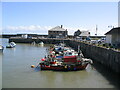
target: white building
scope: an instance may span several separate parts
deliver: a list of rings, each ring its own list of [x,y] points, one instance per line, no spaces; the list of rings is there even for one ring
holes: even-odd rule
[[[85,37],[89,37],[90,36],[90,32],[88,31],[81,31],[81,34],[78,36]]]
[[[28,38],[28,34],[22,34],[22,36],[20,37],[24,38]]]
[[[106,36],[106,43],[108,43],[118,47],[120,47],[120,27],[116,27],[118,28],[114,28],[109,31],[105,34]]]
[[[88,39],[86,38],[90,37],[90,33],[87,29],[87,31],[81,31],[79,29],[74,33],[74,37],[75,35],[76,39],[81,40]]]
[[[106,43],[110,43],[111,45],[112,41],[112,35],[108,34],[106,36]]]

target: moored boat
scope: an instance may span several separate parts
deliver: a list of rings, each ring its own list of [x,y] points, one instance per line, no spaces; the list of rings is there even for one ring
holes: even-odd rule
[[[72,65],[70,66],[40,66],[41,68],[41,70],[47,70],[60,71],[73,71],[82,70],[86,68],[88,64],[84,64],[86,65],[81,65],[75,66],[77,65],[73,66]]]
[[[42,42],[38,43],[41,47],[42,46],[45,44],[41,41]]]
[[[50,54],[46,57],[44,59],[43,58],[41,63],[40,61],[40,66],[41,70],[47,70],[62,71],[73,71],[86,69],[87,65],[92,62],[91,61],[90,59],[85,59],[82,53],[81,52],[77,52],[70,48],[70,47],[59,46],[55,46],[51,48],[50,49]]]
[[[13,48],[17,45],[13,42],[9,42],[11,43],[5,47],[7,48]]]
[[[1,44],[0,47],[0,52],[3,52],[4,48]]]

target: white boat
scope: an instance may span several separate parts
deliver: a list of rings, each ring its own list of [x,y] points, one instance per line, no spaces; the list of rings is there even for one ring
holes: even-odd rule
[[[35,45],[37,43],[34,41],[30,44]]]
[[[42,46],[45,44],[42,42],[42,41],[38,44]]]
[[[4,48],[1,44],[0,47],[0,52],[3,52]]]
[[[8,48],[12,48],[16,46],[17,45],[13,42],[9,42],[11,43],[5,47]]]

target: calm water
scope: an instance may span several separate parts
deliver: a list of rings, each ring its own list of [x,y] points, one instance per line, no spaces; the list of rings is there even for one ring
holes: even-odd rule
[[[108,71],[109,70],[104,70],[103,66],[102,66],[98,64],[94,65],[93,69],[90,65],[89,65],[86,70],[79,71],[65,72],[47,71],[39,71],[39,69],[34,69],[29,66],[34,65],[38,66],[37,65],[42,57],[44,57],[46,54],[47,53],[46,48],[48,48],[48,46],[41,47],[28,44],[18,44],[17,42],[17,46],[14,48],[5,48],[3,54],[3,58],[2,62],[3,66],[2,87],[5,88],[119,88],[120,81],[118,75],[113,75],[113,73]],[[3,44],[5,47],[8,43],[8,40],[6,39],[3,40]]]
[[[0,89],[2,89],[2,58],[3,54],[4,53],[0,52]],[[0,39],[0,45],[2,45],[2,39]]]

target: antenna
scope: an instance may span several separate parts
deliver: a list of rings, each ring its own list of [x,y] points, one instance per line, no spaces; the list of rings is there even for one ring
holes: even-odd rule
[[[96,24],[96,34],[95,34],[97,37],[97,32],[98,28]]]
[[[80,53],[80,45],[78,45],[78,53]]]

